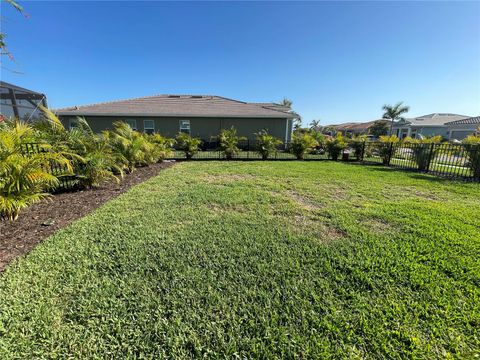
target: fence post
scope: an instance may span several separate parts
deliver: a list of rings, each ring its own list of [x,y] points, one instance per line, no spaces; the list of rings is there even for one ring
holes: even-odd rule
[[[389,166],[390,166],[391,159],[393,155],[393,142],[391,142],[390,145],[388,154],[387,161],[386,165]]]
[[[361,153],[361,161],[365,160],[364,159],[365,150],[366,144],[366,140],[364,140]]]
[[[250,141],[248,137],[247,142],[247,159],[249,159],[250,147]]]
[[[428,160],[425,172],[427,172],[428,173],[430,169],[430,165],[433,157],[434,149],[435,144],[433,143],[431,143],[430,148],[429,157],[428,155]]]

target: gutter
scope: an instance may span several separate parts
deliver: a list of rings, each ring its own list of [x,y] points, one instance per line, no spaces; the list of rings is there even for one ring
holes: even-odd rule
[[[260,118],[283,119],[293,119],[297,117],[293,114],[289,114],[280,112],[278,115],[242,115],[220,114],[207,114],[203,115],[181,114],[163,114],[141,113],[106,113],[108,114],[102,113],[75,112],[71,112],[61,111],[57,112],[53,111],[57,116],[87,116],[110,117],[163,117],[186,118],[252,118]]]

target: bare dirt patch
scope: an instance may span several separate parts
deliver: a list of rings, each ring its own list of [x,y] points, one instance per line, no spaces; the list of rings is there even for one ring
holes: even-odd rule
[[[49,199],[36,204],[24,210],[16,221],[0,221],[0,272],[4,269],[13,259],[31,250],[44,239],[56,231],[66,226],[75,220],[86,215],[107,201],[121,194],[130,188],[158,174],[161,170],[175,164],[165,162],[137,169],[131,174],[126,175],[121,183],[117,184],[113,182],[105,184],[98,189],[86,190],[56,194]]]

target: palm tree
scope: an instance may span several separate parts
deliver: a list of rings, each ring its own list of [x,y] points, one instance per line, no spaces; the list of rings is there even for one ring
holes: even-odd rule
[[[396,104],[392,106],[393,105],[384,105],[382,108],[384,112],[383,117],[383,119],[387,119],[391,120],[390,131],[390,135],[392,135],[394,121],[399,120],[403,120],[405,119],[401,115],[406,113],[410,110],[408,106],[403,106],[403,102],[400,102]]]
[[[293,103],[290,99],[286,98],[284,98],[280,103],[280,105],[285,106],[289,108],[291,108]]]
[[[312,130],[319,131],[321,127],[320,124],[320,120],[315,120],[314,118],[310,124],[310,129]]]

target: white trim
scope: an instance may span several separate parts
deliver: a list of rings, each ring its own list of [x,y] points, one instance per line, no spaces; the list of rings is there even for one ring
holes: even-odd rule
[[[288,119],[284,119],[286,120],[286,124],[285,139],[285,144],[287,144],[288,140],[288,136],[289,122],[290,120]]]
[[[182,119],[180,120],[179,121],[179,132],[181,132],[188,133],[190,136],[191,132],[191,124],[189,119]],[[184,125],[188,124],[188,128],[187,126],[182,126],[182,123],[184,123]]]
[[[154,133],[155,131],[155,120],[151,119],[143,119],[144,132],[146,132],[148,130],[153,130]],[[152,127],[148,127],[147,129],[146,125],[146,122],[152,122],[153,126]]]

